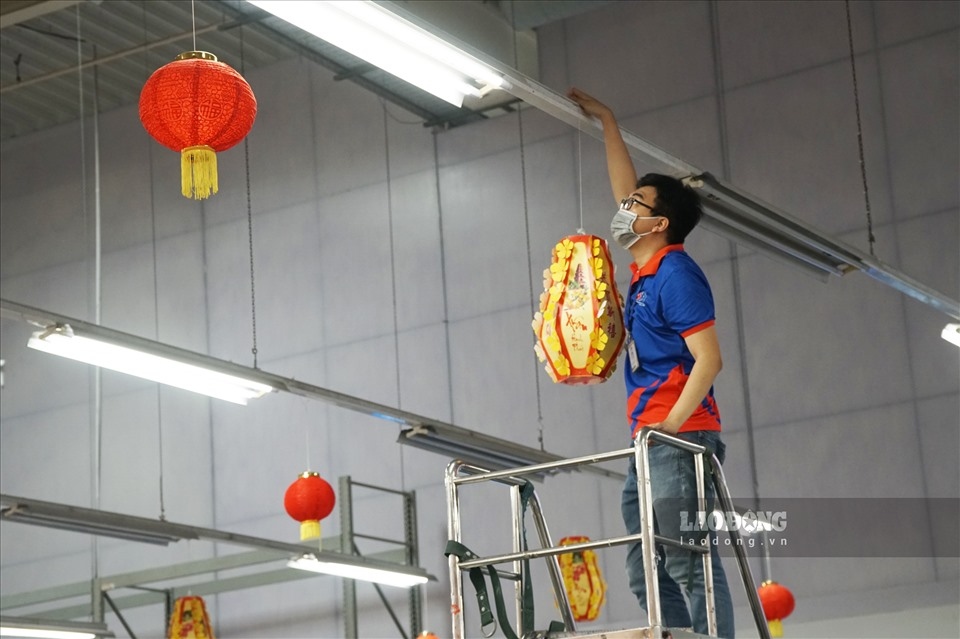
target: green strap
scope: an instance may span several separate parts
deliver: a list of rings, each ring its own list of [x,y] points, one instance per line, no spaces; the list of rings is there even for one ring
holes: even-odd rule
[[[521,607],[522,611],[521,620],[522,625],[521,632],[525,634],[533,630],[534,620],[534,597],[529,559],[522,559],[523,567],[521,574]],[[526,481],[520,490],[521,516],[521,548],[524,553],[528,550],[526,531],[526,510],[529,500],[534,496],[534,487],[531,481]]]
[[[497,622],[507,639],[519,639],[513,629],[506,614],[498,571],[492,566],[470,568],[469,577],[475,588],[480,612],[481,628],[484,637],[491,637],[496,630]],[[522,559],[523,567],[521,571],[521,633],[525,636],[533,631],[534,619],[534,597],[529,559]],[[527,506],[534,493],[534,485],[527,480],[520,490],[521,514],[521,548],[525,553],[528,549],[526,534],[525,515]],[[480,558],[460,542],[448,540],[445,550],[445,556],[456,555],[461,561]],[[494,596],[496,618],[495,622],[483,572],[484,568],[489,575]],[[552,621],[548,632],[559,632],[565,630],[562,622]],[[488,635],[487,627],[492,627]]]
[[[468,569],[469,577],[475,588],[480,612],[481,630],[484,637],[493,637],[498,622],[507,639],[519,639],[513,630],[506,615],[501,586],[497,570],[492,566],[476,567]],[[452,554],[463,560],[477,559],[479,557],[465,546],[452,540],[448,540],[444,555],[448,556]],[[483,573],[484,569],[489,573],[496,607],[496,622],[491,607]],[[487,628],[492,626],[491,631],[487,633]]]

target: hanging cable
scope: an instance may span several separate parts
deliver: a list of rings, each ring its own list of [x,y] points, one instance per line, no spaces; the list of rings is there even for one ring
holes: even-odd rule
[[[446,259],[443,224],[440,170],[439,166],[438,129],[434,128],[432,132],[432,142],[434,165],[434,176],[435,182],[438,222],[438,229],[441,275],[441,282],[446,362],[446,372],[449,413],[449,421],[454,424],[454,402],[452,384],[448,381],[452,379],[452,364],[449,325],[449,310],[446,273]]]
[[[251,352],[253,356],[253,367],[258,369],[258,357],[256,311],[255,278],[253,227],[250,169],[250,158],[248,137],[244,137],[244,160],[245,168],[246,200],[250,273],[251,303],[252,343]],[[239,30],[240,58],[240,74],[245,75],[244,27],[240,25]]]
[[[388,231],[390,248],[392,315],[394,338],[397,408],[402,409],[400,366],[399,331],[395,255],[395,239],[393,219],[392,194],[392,178],[390,158],[389,127],[389,116],[385,101],[381,99],[383,119],[387,197]],[[403,446],[399,446],[399,452],[400,458],[401,490],[404,490],[405,479]]]
[[[305,471],[310,471],[312,467],[311,462],[310,430],[310,421],[306,413],[305,403],[301,401],[301,406],[304,406],[302,420],[304,424],[305,451],[306,461]]]
[[[578,185],[579,207],[579,223],[578,234],[585,234],[583,218],[584,213],[583,208],[583,190],[582,167],[582,132],[580,126],[580,118],[577,121],[577,145],[578,167],[577,181]]]
[[[516,108],[519,141],[520,159],[520,169],[524,218],[525,240],[527,251],[529,296],[530,304],[530,316],[533,317],[537,310],[534,282],[533,264],[526,175],[525,164],[525,148],[522,115],[522,108]],[[544,445],[544,436],[542,403],[539,368],[536,358],[531,357],[535,380],[538,428],[538,441],[541,451],[545,450]],[[511,0],[511,22],[513,33],[513,49],[515,66],[519,69],[517,35],[515,17],[515,8],[513,0]]]
[[[196,29],[195,6],[195,1],[191,0],[191,11],[192,27],[193,41],[193,50],[196,51],[197,50],[196,39]],[[242,30],[241,32],[241,61],[242,59]]]
[[[157,247],[157,224],[154,197],[154,183],[152,178],[149,186],[153,272],[155,332],[155,339],[159,341],[159,298]],[[159,459],[159,504],[160,510],[159,519],[165,522],[164,477],[162,400],[161,384],[156,384],[158,441]],[[145,5],[142,5],[143,9],[142,14],[144,42],[146,42],[148,35]],[[149,78],[148,52],[144,49],[144,76]],[[148,143],[148,165],[152,171],[153,164],[152,160],[153,150],[153,145]]]
[[[876,239],[874,234],[865,161],[859,92],[856,70],[854,45],[850,4],[850,0],[845,0],[847,30],[854,97],[856,117],[858,147],[859,159],[866,213],[869,250],[871,256],[875,256],[875,243]]]

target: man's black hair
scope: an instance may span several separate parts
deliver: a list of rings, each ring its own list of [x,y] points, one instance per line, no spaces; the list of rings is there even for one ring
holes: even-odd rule
[[[648,173],[638,180],[636,187],[650,186],[656,188],[657,194],[653,214],[665,217],[670,221],[667,230],[667,240],[669,244],[676,244],[683,243],[688,234],[699,222],[703,215],[702,208],[699,195],[690,187],[685,185],[678,179],[665,175],[653,173]]]

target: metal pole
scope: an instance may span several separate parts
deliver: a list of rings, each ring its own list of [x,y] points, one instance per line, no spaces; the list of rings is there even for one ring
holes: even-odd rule
[[[652,636],[660,636],[662,621],[658,584],[654,524],[648,454],[648,439],[651,432],[644,427],[635,438],[635,460],[637,475],[637,487],[639,502],[642,551],[645,575],[648,622]]]
[[[715,595],[712,568],[712,557],[709,544],[707,546],[708,551],[702,555],[702,566],[704,574],[705,601],[708,627],[708,635],[717,637],[717,629]],[[696,454],[693,456],[697,489],[697,509],[699,513],[706,513],[705,480],[703,454]],[[709,542],[709,531],[705,531],[706,538]],[[698,521],[698,517],[694,517],[694,521]]]
[[[642,534],[636,534],[595,541],[540,549],[528,550],[524,552],[484,557],[458,563],[461,570],[492,565],[524,559],[533,559],[552,556],[596,548],[611,547],[624,544],[642,541]],[[701,553],[708,551],[700,546],[692,547],[677,540],[667,538],[655,534],[654,538],[657,544],[669,545],[684,550]]]
[[[521,486],[515,485],[509,487],[512,519],[512,544],[514,552],[519,554],[523,552],[522,537],[523,516],[521,504]],[[514,583],[515,615],[517,629],[521,632],[525,627],[523,609],[523,588],[526,581],[530,577],[523,569],[523,562],[520,558],[513,560],[513,571],[521,577]]]
[[[563,580],[557,556],[547,558],[547,565],[562,618],[567,632],[576,632],[576,625],[572,613],[568,595]],[[535,491],[530,501],[531,514],[537,528],[542,548],[548,548],[553,545],[542,510],[542,506],[538,496]]]
[[[416,510],[416,494],[412,491],[403,493],[404,521],[406,558],[407,565],[419,566],[418,540]],[[410,615],[410,628],[412,637],[419,635],[423,625],[422,614],[422,586],[418,586],[409,589]]]
[[[464,633],[463,600],[462,593],[463,588],[461,571],[459,565],[459,559],[454,553],[448,557],[449,576],[451,591],[450,599],[452,628],[452,639],[463,639]],[[460,509],[457,485],[453,478],[465,464],[458,460],[450,463],[447,467],[445,477],[445,487],[448,510],[448,539],[458,542],[462,542],[460,524]]]
[[[353,522],[352,511],[352,488],[350,476],[341,476],[338,481],[341,524],[340,551],[344,554],[354,554]],[[344,639],[358,639],[358,626],[356,592],[356,582],[352,579],[342,579],[344,630]]]
[[[485,470],[473,465],[464,464],[462,468],[472,471],[470,476],[455,477],[456,484],[463,484],[478,483],[493,480],[503,481],[503,483],[522,484],[524,480],[518,478],[525,475],[538,474],[544,471],[614,460],[628,457],[633,454],[633,449],[627,448],[610,452],[554,461],[508,469],[493,471]]]
[[[769,629],[747,559],[738,530],[734,527],[730,527],[729,533],[732,540],[741,577],[756,625],[761,639],[770,639]],[[713,479],[718,499],[723,510],[727,513],[734,512],[734,507],[726,483],[720,463],[716,455],[713,455],[711,461],[712,465]]]

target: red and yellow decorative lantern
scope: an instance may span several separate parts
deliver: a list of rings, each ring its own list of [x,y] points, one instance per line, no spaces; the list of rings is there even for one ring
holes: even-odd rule
[[[546,371],[554,382],[568,384],[594,384],[606,381],[616,368],[616,361],[625,338],[621,299],[614,278],[614,269],[605,240],[593,235],[575,235],[564,238],[553,249],[551,266],[545,273],[544,292],[540,298],[540,311],[535,314],[532,326],[537,339],[534,349],[540,361],[546,361]]]
[[[157,142],[181,154],[182,195],[199,200],[218,192],[216,153],[231,148],[243,139],[251,129],[257,113],[257,102],[249,85],[239,73],[209,52],[190,51],[181,54],[173,61],[154,72],[143,87],[139,103],[139,115],[144,128]]]
[[[186,596],[177,598],[171,616],[166,639],[215,639],[209,620],[203,599],[198,596]]]
[[[330,484],[322,478],[317,472],[305,471],[287,488],[284,499],[284,508],[290,516],[301,523],[300,540],[316,539],[321,537],[321,528],[320,521],[331,513],[336,503],[336,496]]]
[[[557,555],[574,619],[578,621],[592,621],[596,619],[604,602],[606,586],[599,568],[595,552],[590,549]],[[570,536],[561,539],[560,545],[564,546],[591,541],[587,536]]]
[[[765,616],[768,621],[771,637],[783,637],[782,620],[793,612],[795,605],[795,598],[789,589],[773,581],[768,580],[762,583],[758,590],[759,597]]]

